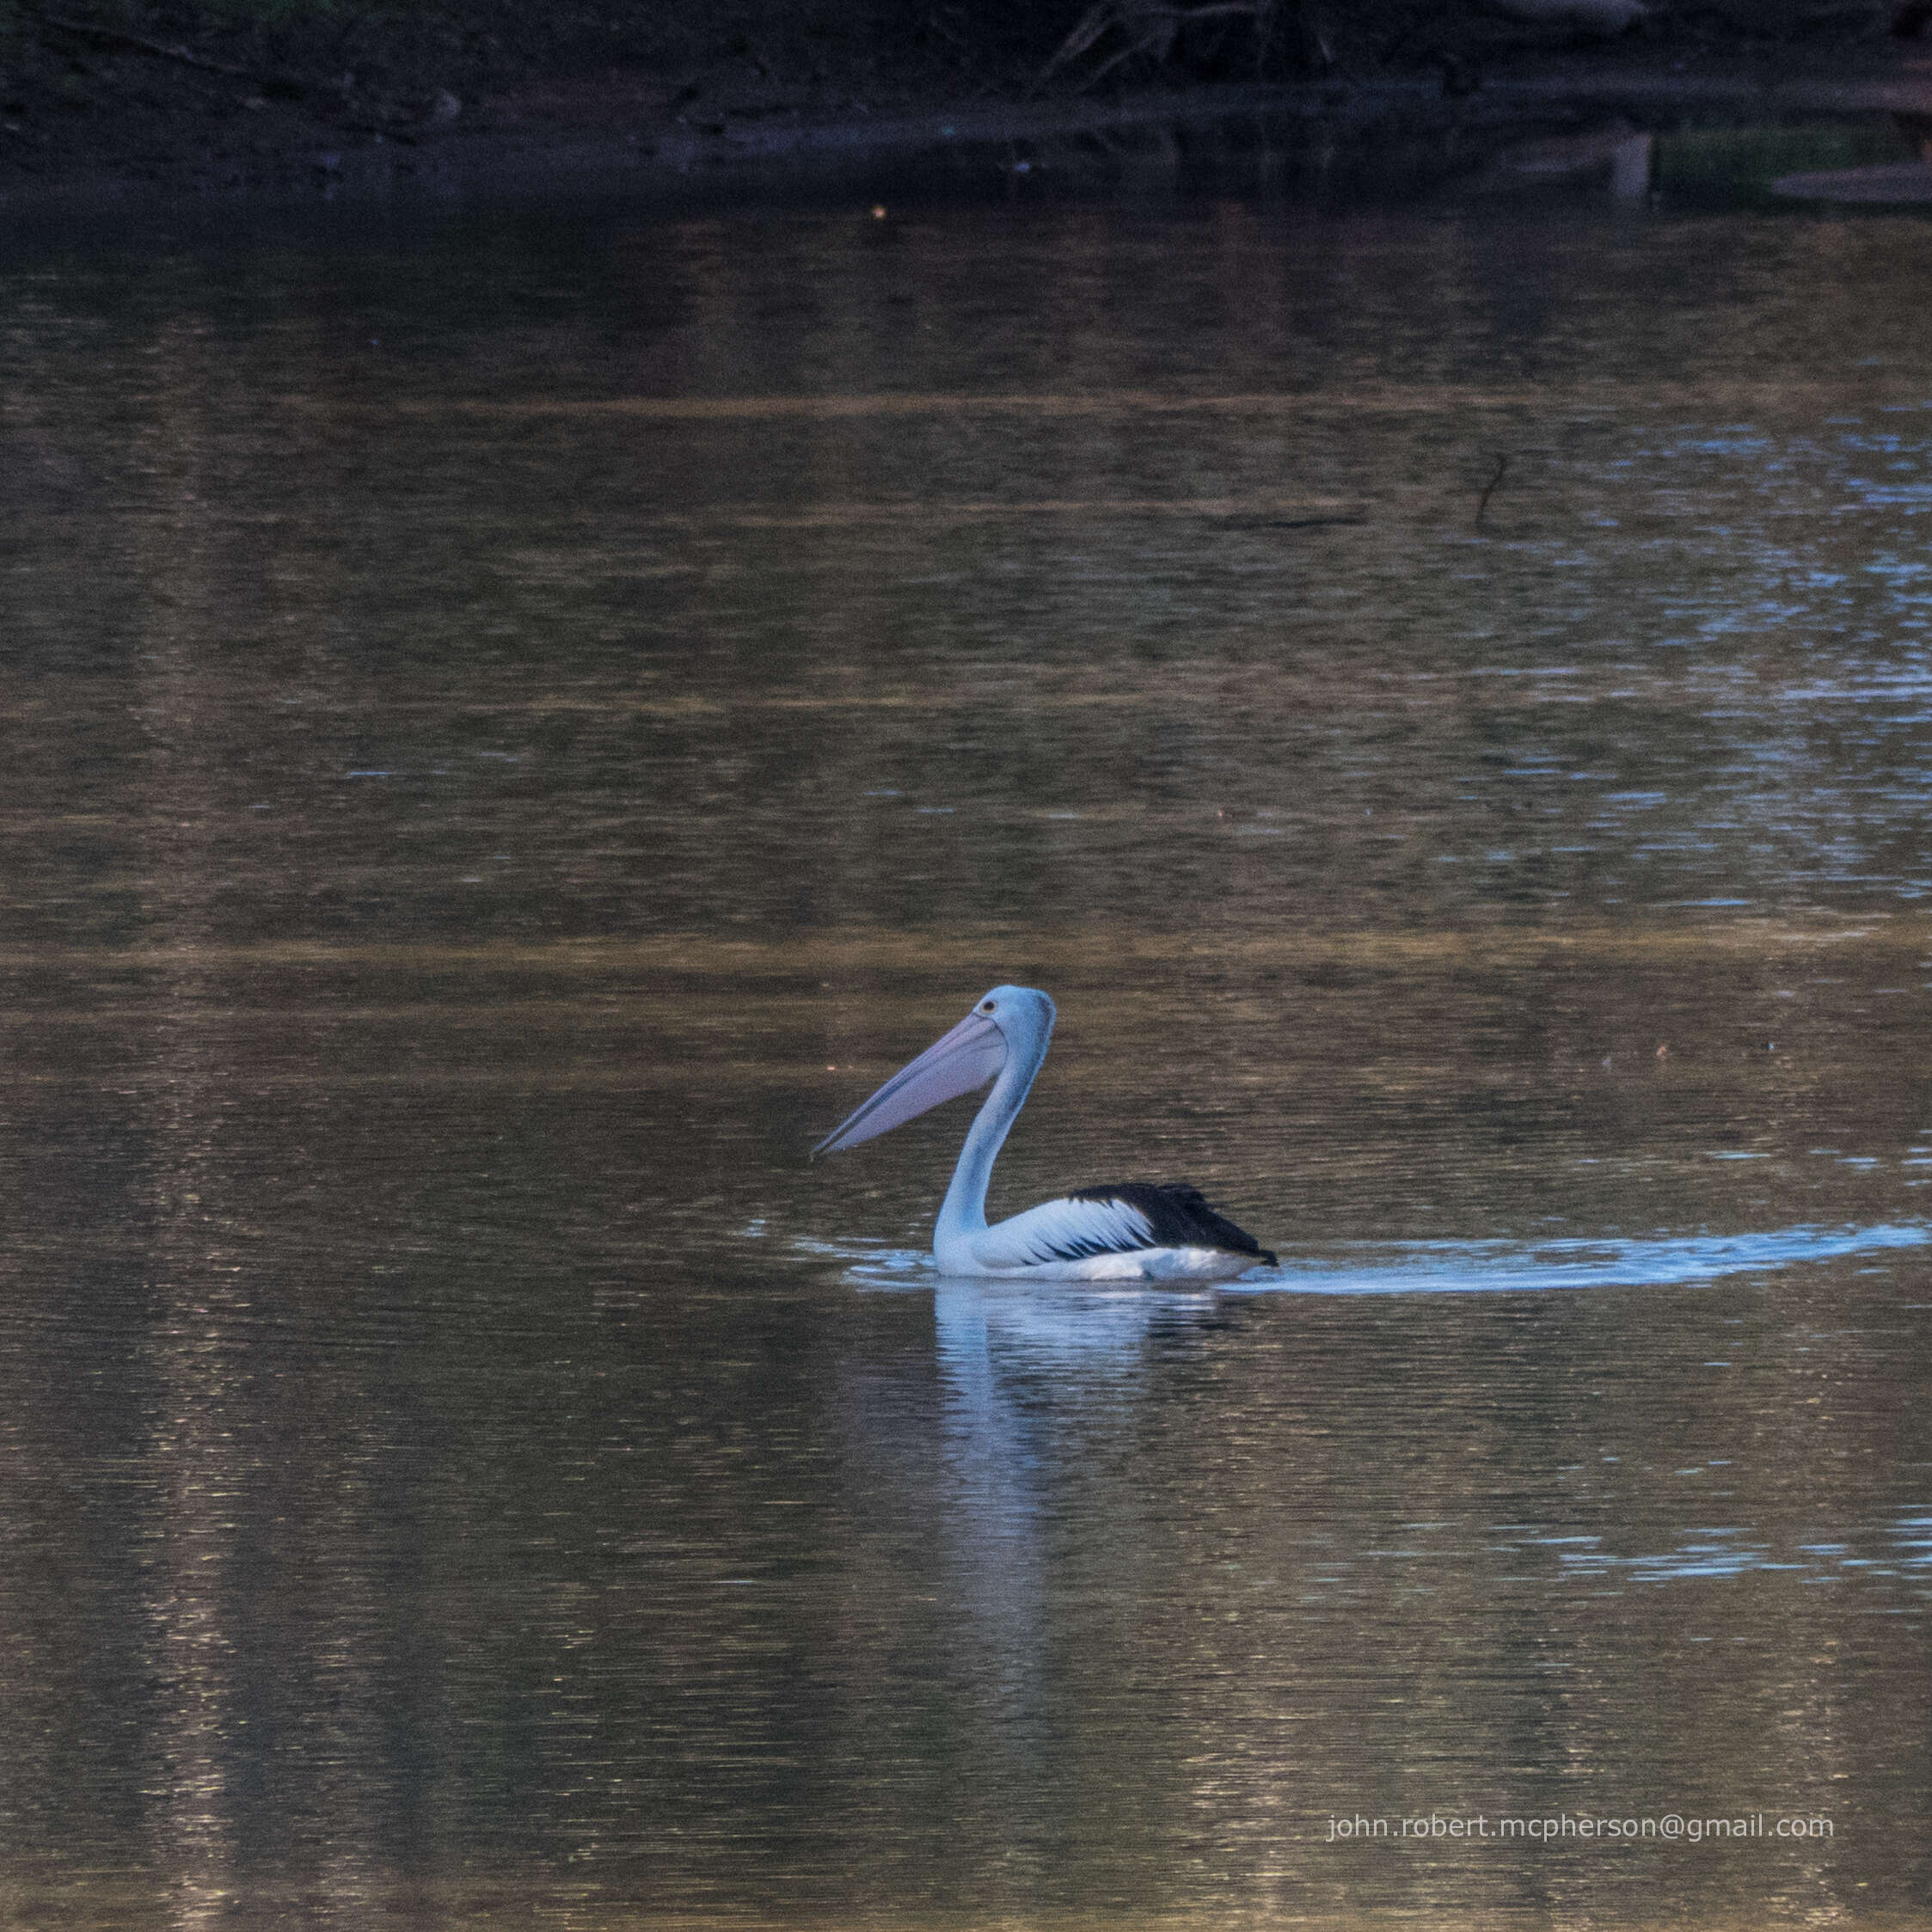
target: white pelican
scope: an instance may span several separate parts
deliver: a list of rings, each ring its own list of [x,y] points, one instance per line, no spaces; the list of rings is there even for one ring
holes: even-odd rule
[[[1093,1187],[1046,1202],[989,1228],[984,1206],[993,1162],[1046,1056],[1055,1017],[1055,1004],[1043,991],[1002,984],[987,992],[960,1023],[888,1081],[812,1151],[841,1152],[991,1081],[993,1086],[972,1125],[934,1229],[933,1254],[940,1271],[949,1275],[1062,1280],[1210,1280],[1230,1279],[1277,1257],[1214,1211],[1193,1187],[1136,1183]]]

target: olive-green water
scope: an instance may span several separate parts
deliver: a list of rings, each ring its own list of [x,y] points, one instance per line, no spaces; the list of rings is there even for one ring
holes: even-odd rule
[[[0,267],[0,1919],[26,1927],[1362,1924],[1740,1927],[1932,1921],[1932,232],[1921,217],[1433,197],[1378,206],[1241,195],[872,198],[781,208],[454,207],[240,234],[22,236]],[[1055,1049],[995,1178],[997,1211],[1102,1179],[1193,1181],[1281,1258],[1218,1294],[936,1280],[923,1250],[965,1120],[955,1107],[816,1168],[805,1150],[989,984],[1017,979],[1059,1001]]]

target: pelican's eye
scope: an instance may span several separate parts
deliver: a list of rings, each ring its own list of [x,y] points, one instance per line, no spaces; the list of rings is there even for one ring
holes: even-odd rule
[[[983,1013],[991,1014],[997,1010],[996,1003],[989,998],[982,1003],[980,1009]]]

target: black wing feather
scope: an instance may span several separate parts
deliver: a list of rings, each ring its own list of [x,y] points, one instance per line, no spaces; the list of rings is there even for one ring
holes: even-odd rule
[[[1197,1188],[1187,1185],[1134,1182],[1084,1188],[1067,1197],[1073,1200],[1119,1201],[1134,1208],[1148,1220],[1152,1238],[1147,1245],[1167,1247],[1207,1247],[1252,1256],[1270,1265],[1278,1265],[1275,1254],[1260,1247],[1254,1237],[1212,1208]]]

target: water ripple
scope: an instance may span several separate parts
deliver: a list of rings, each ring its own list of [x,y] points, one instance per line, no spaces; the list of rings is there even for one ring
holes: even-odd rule
[[[1277,1269],[1255,1271],[1221,1287],[1224,1292],[1253,1294],[1395,1295],[1524,1291],[1677,1285],[1925,1245],[1932,1240],[1932,1224],[1908,1223],[1865,1225],[1805,1225],[1742,1235],[1555,1240],[1528,1243],[1498,1240],[1356,1244],[1303,1260],[1288,1254]],[[929,1254],[879,1243],[799,1241],[793,1245],[799,1253],[849,1263],[849,1279],[868,1290],[922,1288],[940,1277]],[[1038,1292],[1066,1294],[1083,1284],[1029,1284]],[[1141,1284],[1107,1285],[1114,1293],[1141,1291]]]
[[[1255,1293],[1395,1294],[1487,1292],[1676,1285],[1827,1260],[1871,1252],[1923,1246],[1932,1239],[1932,1230],[1921,1223],[1861,1226],[1804,1225],[1745,1235],[1595,1240],[1567,1239],[1526,1244],[1500,1241],[1364,1244],[1339,1259],[1285,1260],[1280,1269],[1248,1276],[1229,1285],[1230,1291]]]

